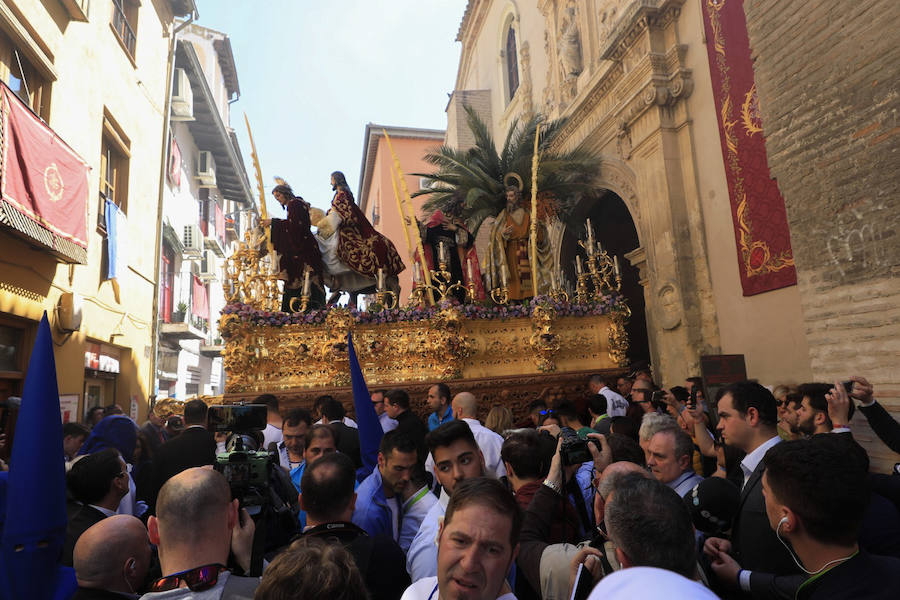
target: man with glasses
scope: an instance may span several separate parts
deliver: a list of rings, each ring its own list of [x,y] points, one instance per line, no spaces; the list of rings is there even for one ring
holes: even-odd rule
[[[169,479],[160,491],[157,503],[157,514],[148,520],[149,540],[158,546],[161,570],[164,576],[154,582],[149,593],[143,595],[141,600],[195,598],[210,600],[234,597],[251,597],[259,582],[258,578],[235,577],[225,566],[231,550],[238,565],[246,572],[250,570],[252,541],[256,525],[245,508],[238,512],[238,500],[230,500],[231,494],[228,483],[222,474],[207,468],[190,468]]]
[[[651,400],[654,389],[654,385],[649,380],[642,378],[638,378],[634,383],[631,390],[632,398],[632,403],[636,404],[642,410],[642,414],[646,414],[654,412]]]

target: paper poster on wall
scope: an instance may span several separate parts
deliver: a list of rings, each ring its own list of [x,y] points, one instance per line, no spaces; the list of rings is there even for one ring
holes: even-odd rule
[[[138,417],[138,395],[132,395],[131,397],[130,412],[130,416],[132,420],[137,421]]]
[[[77,414],[79,399],[79,394],[72,394],[70,395],[60,395],[60,406],[62,423],[77,422]]]

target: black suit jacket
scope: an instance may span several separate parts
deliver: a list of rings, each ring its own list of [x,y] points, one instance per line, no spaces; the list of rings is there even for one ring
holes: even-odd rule
[[[766,512],[761,479],[765,469],[765,461],[761,460],[741,491],[739,510],[733,527],[732,540],[735,558],[743,569],[781,575],[797,573],[799,570],[785,546],[779,541],[770,525]]]
[[[189,468],[215,464],[216,444],[213,434],[205,429],[197,427],[190,427],[174,438],[161,445],[154,458],[153,465],[153,482],[151,498],[154,507],[160,489],[164,483],[173,476]]]
[[[336,436],[336,447],[338,451],[350,457],[357,469],[362,466],[360,451],[359,433],[357,429],[350,427],[339,421],[329,423]]]
[[[79,537],[89,528],[106,517],[104,513],[88,505],[83,505],[73,515],[68,522],[67,526],[66,535],[61,561],[64,566],[73,566],[73,555],[74,547]]]

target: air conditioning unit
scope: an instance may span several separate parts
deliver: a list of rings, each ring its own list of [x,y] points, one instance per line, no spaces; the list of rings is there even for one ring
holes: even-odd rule
[[[212,281],[217,279],[217,259],[215,253],[210,250],[205,250],[202,255],[199,267],[198,277],[204,281]]]
[[[196,169],[196,176],[199,181],[201,187],[215,187],[216,183],[215,168],[215,162],[211,151],[199,151],[197,156]]]
[[[183,235],[183,255],[187,257],[196,258],[201,258],[204,246],[204,240],[200,227],[194,224],[184,226]]]
[[[188,76],[184,68],[176,68],[173,81],[171,105],[171,120],[176,121],[190,121],[194,120],[193,111],[193,99],[192,90]]]

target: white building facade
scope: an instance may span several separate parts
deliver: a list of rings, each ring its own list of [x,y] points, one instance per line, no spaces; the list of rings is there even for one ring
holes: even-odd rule
[[[225,301],[222,285],[225,258],[231,253],[231,247],[256,220],[256,209],[235,134],[230,125],[230,106],[241,95],[228,35],[192,24],[182,32],[177,41],[173,79],[168,160],[165,185],[159,274],[160,280],[158,304],[159,336],[157,347],[156,397],[184,400],[199,395],[217,395],[224,392],[225,378],[221,355],[224,346],[218,331],[218,318]]]

